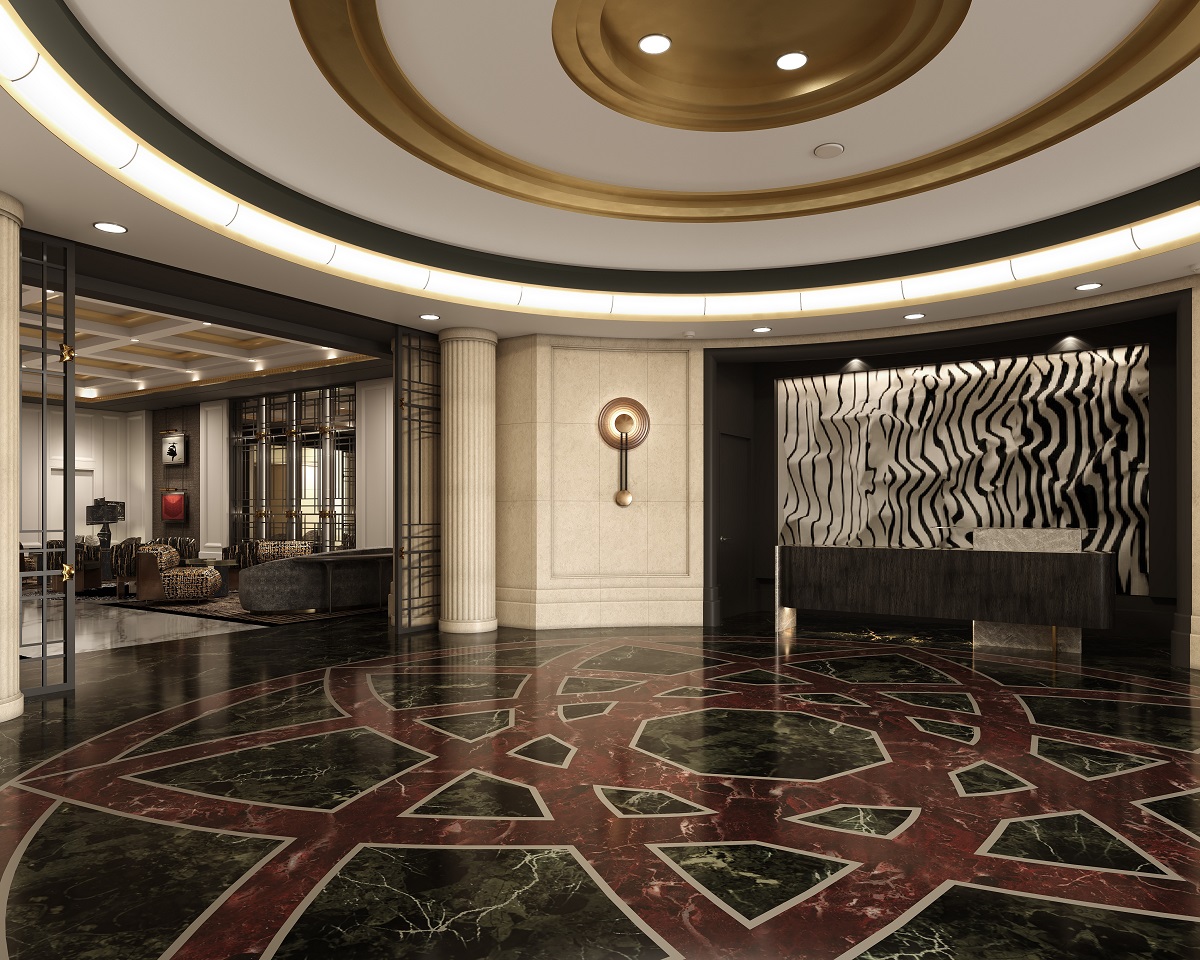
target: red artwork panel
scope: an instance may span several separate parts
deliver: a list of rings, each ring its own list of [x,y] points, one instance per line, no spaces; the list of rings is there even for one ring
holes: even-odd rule
[[[164,523],[183,523],[187,521],[187,496],[185,492],[163,492],[161,496],[161,518]]]

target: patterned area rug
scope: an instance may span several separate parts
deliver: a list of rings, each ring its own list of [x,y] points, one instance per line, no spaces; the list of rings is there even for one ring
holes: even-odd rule
[[[274,625],[328,619],[337,619],[356,615],[373,608],[358,608],[332,611],[297,611],[277,613],[266,613],[246,611],[241,605],[236,590],[228,596],[201,602],[182,602],[118,600],[112,597],[94,598],[101,602],[137,609],[151,610],[210,619],[267,625]]]

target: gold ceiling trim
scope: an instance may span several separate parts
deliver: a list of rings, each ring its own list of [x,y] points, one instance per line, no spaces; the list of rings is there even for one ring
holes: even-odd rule
[[[395,61],[384,36],[376,0],[291,0],[294,18],[313,59],[342,98],[369,123],[402,148],[443,171],[481,187],[519,199],[569,211],[627,219],[675,222],[725,222],[773,219],[832,212],[900,198],[965,180],[1037,153],[1109,117],[1161,85],[1200,56],[1200,0],[1160,0],[1139,26],[1095,66],[1032,108],[971,138],[918,158],[851,177],[764,190],[700,193],[633,188],[583,179],[534,165],[492,147],[451,122],[422,97]]]
[[[636,119],[668,127],[707,131],[744,131],[784,126],[828,116],[872,99],[906,80],[930,62],[956,34],[967,14],[972,0],[780,0],[610,0],[557,0],[552,19],[552,40],[561,66],[577,86],[602,105]],[[668,53],[657,56],[643,54],[636,42],[649,34],[666,34],[673,42]],[[788,72],[775,66],[780,55],[800,51],[809,55],[803,69]]]

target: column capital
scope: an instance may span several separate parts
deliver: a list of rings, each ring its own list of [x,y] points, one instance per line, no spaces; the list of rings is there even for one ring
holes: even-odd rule
[[[439,332],[439,341],[443,343],[450,341],[475,340],[494,344],[498,342],[498,335],[494,332],[478,328],[462,327],[450,327]]]
[[[25,214],[23,206],[20,201],[8,194],[0,192],[0,215],[14,221],[18,227],[22,226],[24,222]]]

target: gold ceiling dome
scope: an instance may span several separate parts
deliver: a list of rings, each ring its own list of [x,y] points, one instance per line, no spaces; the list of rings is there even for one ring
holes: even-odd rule
[[[839,112],[886,92],[924,67],[954,36],[967,14],[971,0],[657,0],[557,0],[553,17],[553,41],[560,63],[574,82],[598,102],[630,117],[664,126],[709,131],[751,130],[790,125]],[[651,34],[670,38],[670,49],[658,56],[639,50],[639,40]],[[776,62],[788,53],[803,53],[808,61],[799,69],[781,69]]]
[[[1031,107],[957,142],[882,167],[823,180],[744,190],[701,191],[648,189],[590,179],[538,165],[496,147],[455,124],[423,96],[394,57],[380,21],[379,0],[290,0],[295,21],[314,61],[343,100],[385,137],[429,164],[467,182],[518,199],[574,212],[625,219],[684,223],[752,221],[828,213],[898,199],[974,177],[1042,151],[1119,112],[1200,58],[1200,0],[1157,0],[1144,19],[1103,58]],[[570,77],[598,101],[629,116],[667,126],[719,132],[782,126],[838,112],[882,94],[926,66],[953,38],[968,11],[970,0],[558,0],[550,24],[557,54]],[[670,37],[670,49],[658,56],[643,54],[638,42],[651,33]],[[781,70],[776,61],[786,53],[804,53],[809,59],[799,70]]]

